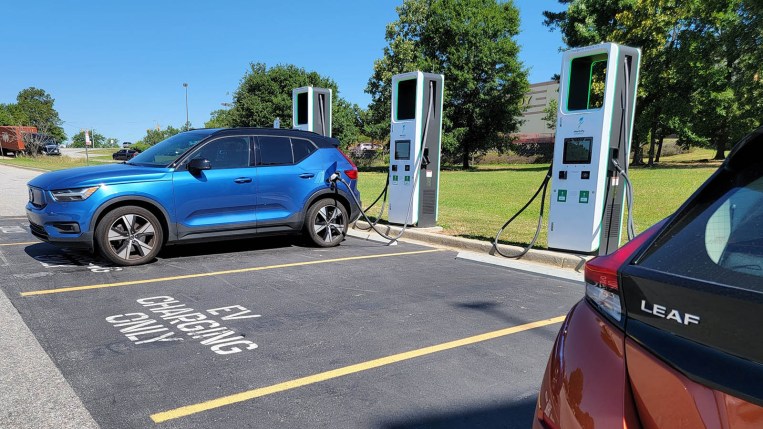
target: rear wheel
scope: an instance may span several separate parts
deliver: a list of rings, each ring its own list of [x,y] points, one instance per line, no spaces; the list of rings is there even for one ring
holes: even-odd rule
[[[347,211],[343,204],[336,200],[327,198],[318,201],[309,208],[305,226],[307,234],[312,242],[319,247],[332,247],[337,245],[343,240],[347,232],[348,220]]]
[[[153,260],[163,245],[163,233],[161,224],[153,213],[141,207],[133,206],[124,206],[116,209],[106,214],[97,225],[95,238],[101,255],[117,265],[126,266],[140,265]]]

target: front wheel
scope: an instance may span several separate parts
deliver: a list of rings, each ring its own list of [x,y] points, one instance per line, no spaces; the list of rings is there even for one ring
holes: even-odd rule
[[[101,255],[115,264],[122,266],[129,266],[140,265],[153,260],[162,247],[163,241],[163,233],[161,224],[153,213],[141,207],[133,206],[125,206],[116,209],[106,214],[97,225],[95,238]]]
[[[327,198],[318,201],[309,208],[305,225],[307,234],[312,242],[319,247],[332,247],[338,245],[344,238],[347,232],[348,220],[347,211],[343,204],[336,200]]]

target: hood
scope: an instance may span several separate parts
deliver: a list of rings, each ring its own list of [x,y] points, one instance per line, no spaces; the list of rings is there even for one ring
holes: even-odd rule
[[[150,181],[171,180],[172,169],[160,167],[145,167],[120,163],[97,166],[84,167],[55,171],[42,174],[29,181],[28,185],[47,190],[83,187],[105,184],[109,185]]]

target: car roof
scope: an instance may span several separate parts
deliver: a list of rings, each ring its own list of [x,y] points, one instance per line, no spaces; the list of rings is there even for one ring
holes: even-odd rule
[[[294,129],[280,128],[236,127],[238,128],[221,128],[211,129],[207,128],[203,129],[193,130],[191,131],[210,131],[209,136],[244,135],[254,135],[275,136],[296,137],[305,138],[311,140],[319,147],[324,148],[338,147],[339,143],[338,139],[330,137],[326,137],[316,133]]]

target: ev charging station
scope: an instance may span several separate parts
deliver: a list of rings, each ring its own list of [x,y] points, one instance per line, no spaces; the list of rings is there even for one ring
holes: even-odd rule
[[[439,184],[444,76],[440,74],[425,73],[418,71],[392,76],[392,85],[389,184],[389,223],[405,225],[415,225],[419,227],[431,227],[436,225],[438,214]]]
[[[618,248],[621,234],[627,172],[635,109],[636,93],[641,53],[639,49],[609,43],[605,43],[564,52],[562,66],[552,176],[548,228],[548,247],[588,253],[609,254]]]
[[[293,99],[293,128],[301,130],[314,132],[327,137],[331,137],[332,122],[332,89],[327,89],[308,86],[294,89],[292,93]]]

